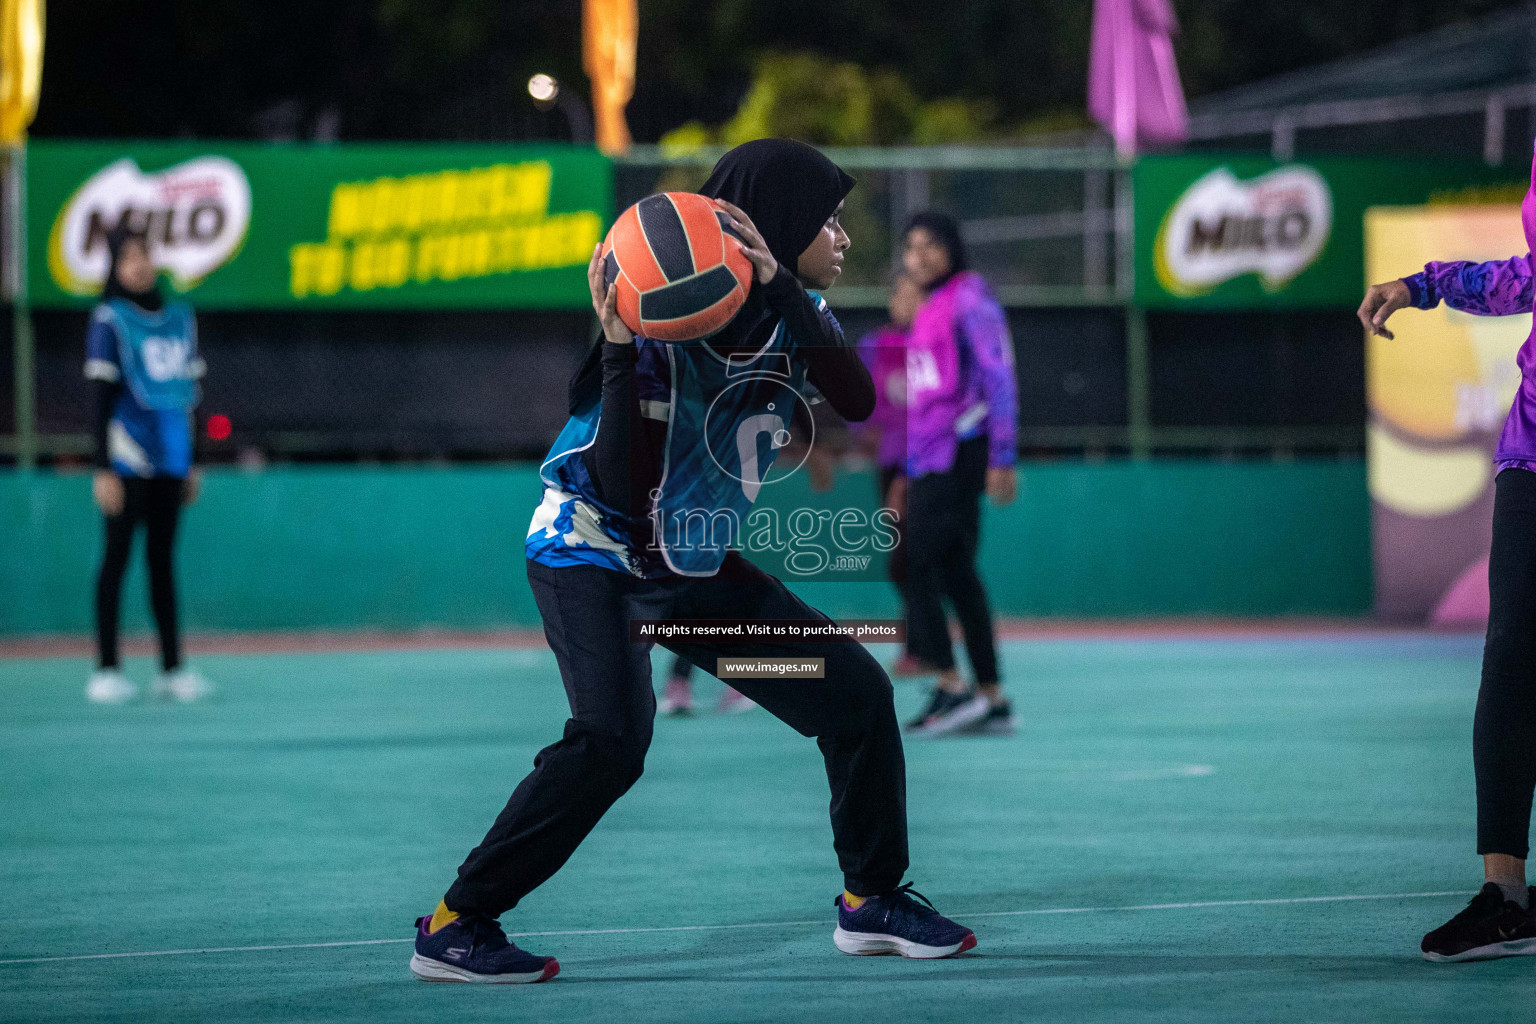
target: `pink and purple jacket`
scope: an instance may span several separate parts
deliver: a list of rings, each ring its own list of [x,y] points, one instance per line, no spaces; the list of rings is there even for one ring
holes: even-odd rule
[[[906,456],[906,361],[907,332],[893,325],[886,325],[862,337],[858,343],[858,351],[873,379],[877,396],[875,410],[867,420],[853,427],[860,436],[872,434],[878,438],[877,465],[882,468],[903,467]]]
[[[1403,279],[1415,307],[1430,310],[1443,301],[1452,308],[1475,315],[1497,316],[1532,312],[1536,289],[1530,253],[1504,260],[1481,263],[1463,262],[1428,262],[1422,272]],[[1522,378],[1494,455],[1499,469],[1516,468],[1536,470],[1536,330],[1516,354]],[[1528,246],[1536,249],[1536,160],[1533,160],[1533,185],[1522,203],[1522,222]]]
[[[982,278],[973,272],[960,272],[933,292],[918,310],[906,339],[905,468],[910,477],[950,470],[959,442],[985,434],[988,438],[990,468],[1013,466],[1016,455],[1017,402],[1013,344],[1004,313]]]

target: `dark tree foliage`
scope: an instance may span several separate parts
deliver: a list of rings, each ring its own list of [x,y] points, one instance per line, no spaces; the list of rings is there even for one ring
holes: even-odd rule
[[[570,131],[562,113],[536,110],[524,90],[530,74],[546,71],[584,93],[579,54],[580,0],[51,0],[42,105],[33,133],[40,136],[324,137],[398,139],[560,138]],[[629,117],[636,137],[645,142],[690,119],[717,125],[730,117],[748,86],[757,57],[769,51],[805,51],[899,73],[923,100],[952,96],[990,100],[1004,122],[1083,108],[1091,0],[642,0],[639,81]],[[1521,0],[1173,0],[1185,28],[1177,47],[1187,91],[1193,96],[1364,50],[1404,36],[1525,2]]]

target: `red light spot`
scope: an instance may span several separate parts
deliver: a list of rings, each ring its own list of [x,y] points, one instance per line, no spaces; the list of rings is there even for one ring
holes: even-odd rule
[[[206,428],[208,437],[214,441],[223,441],[230,437],[232,430],[231,422],[228,416],[221,414],[216,414],[209,417]]]

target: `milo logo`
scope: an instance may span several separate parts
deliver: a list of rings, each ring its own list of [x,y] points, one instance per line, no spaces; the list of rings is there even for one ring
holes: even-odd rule
[[[188,291],[237,254],[246,236],[251,216],[251,191],[245,172],[234,161],[218,155],[192,159],[154,173],[144,173],[132,158],[119,159],[90,176],[60,209],[50,232],[47,263],[54,282],[65,292],[86,297],[101,291],[108,268],[107,232],[121,225],[146,235],[154,265],[168,273],[177,291]]]
[[[1332,198],[1327,183],[1317,171],[1304,165],[1291,165],[1243,182],[1225,167],[1211,171],[1192,183],[1165,215],[1154,244],[1154,267],[1158,283],[1169,293],[1182,296],[1197,296],[1243,274],[1256,274],[1266,291],[1279,291],[1311,265],[1322,252],[1331,232]]]

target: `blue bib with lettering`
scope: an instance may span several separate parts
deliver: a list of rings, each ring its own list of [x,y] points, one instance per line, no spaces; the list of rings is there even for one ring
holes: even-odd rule
[[[181,303],[168,303],[158,312],[147,311],[121,298],[108,301],[99,308],[109,311],[118,340],[120,364],[125,384],[141,407],[147,410],[168,411],[188,411],[197,406],[200,370],[194,317],[189,307]]]

